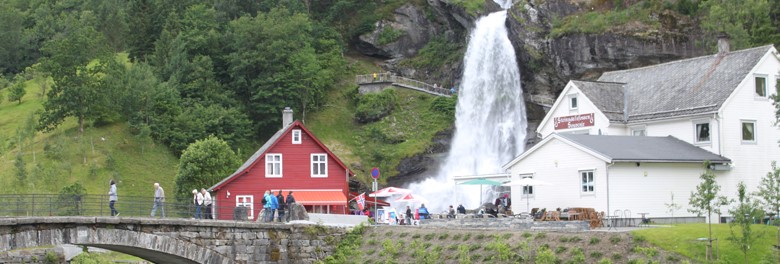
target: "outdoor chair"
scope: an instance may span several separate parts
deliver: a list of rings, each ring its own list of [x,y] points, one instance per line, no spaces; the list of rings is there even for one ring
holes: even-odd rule
[[[615,227],[619,226],[619,222],[622,220],[623,216],[623,211],[618,209],[614,211],[613,220],[614,218],[612,225]]]
[[[626,226],[635,226],[634,219],[633,219],[631,211],[629,209],[625,209],[627,210],[624,210],[624,216],[626,219]]]

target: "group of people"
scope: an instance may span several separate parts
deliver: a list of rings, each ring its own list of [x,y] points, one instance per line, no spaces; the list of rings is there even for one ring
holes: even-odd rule
[[[263,199],[263,207],[262,216],[263,222],[274,222],[274,218],[279,222],[288,222],[290,217],[289,215],[285,216],[285,211],[295,204],[295,199],[293,195],[293,191],[289,191],[287,197],[284,196],[282,191],[280,189],[275,197],[270,190],[266,190]],[[258,216],[258,220],[261,218]]]
[[[196,219],[213,219],[213,211],[212,204],[213,206],[213,201],[212,197],[209,192],[207,192],[205,188],[202,188],[199,193],[196,188],[192,190],[193,198],[193,203],[195,210],[193,217]]]

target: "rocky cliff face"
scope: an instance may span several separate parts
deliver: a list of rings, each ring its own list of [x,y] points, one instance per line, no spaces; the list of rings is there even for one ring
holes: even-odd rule
[[[554,19],[590,10],[589,0],[548,0],[544,1],[517,1],[509,11],[507,22],[509,37],[515,48],[518,63],[521,73],[529,122],[529,145],[534,143],[534,129],[544,116],[549,105],[571,79],[596,80],[602,72],[650,65],[688,57],[704,55],[706,50],[694,44],[703,40],[696,24],[669,11],[660,11],[652,17],[659,22],[660,28],[635,23],[616,27],[599,34],[568,33],[554,38],[550,34]],[[395,21],[379,21],[375,31],[361,37],[357,49],[367,55],[378,56],[387,59],[384,68],[397,74],[431,83],[458,83],[462,73],[462,61],[446,65],[436,69],[414,68],[400,62],[414,56],[434,37],[443,37],[449,42],[456,42],[465,47],[469,31],[473,29],[476,19],[501,8],[491,0],[485,0],[484,10],[473,16],[448,0],[427,0],[427,6],[405,5],[395,11]],[[399,180],[412,181],[433,165],[427,155],[437,155],[433,153],[424,153],[401,162]],[[393,43],[378,44],[379,36],[386,26],[406,32]]]

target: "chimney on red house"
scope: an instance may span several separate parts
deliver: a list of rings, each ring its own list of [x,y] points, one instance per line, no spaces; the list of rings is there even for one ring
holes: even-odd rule
[[[289,107],[285,107],[286,108],[283,111],[282,121],[283,123],[282,129],[283,128],[289,125],[293,122],[293,110]]]

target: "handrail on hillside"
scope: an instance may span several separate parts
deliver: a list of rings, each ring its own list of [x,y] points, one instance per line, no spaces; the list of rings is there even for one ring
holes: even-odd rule
[[[436,95],[449,97],[453,95],[453,89],[448,89],[416,80],[395,75],[389,72],[384,73],[376,73],[356,76],[356,83],[359,85],[377,83],[391,83],[396,86],[417,90],[429,93]]]

